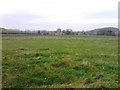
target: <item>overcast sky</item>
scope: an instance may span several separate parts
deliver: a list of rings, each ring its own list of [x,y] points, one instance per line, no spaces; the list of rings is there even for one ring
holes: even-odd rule
[[[0,0],[0,22],[0,27],[11,28],[22,29],[39,30],[43,29],[50,30],[55,30],[58,28],[65,29],[70,28],[68,29],[79,30],[89,30],[97,28],[106,27],[118,27],[118,1],[120,0]]]

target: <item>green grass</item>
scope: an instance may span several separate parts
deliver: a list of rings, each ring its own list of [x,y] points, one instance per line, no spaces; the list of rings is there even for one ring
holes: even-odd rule
[[[13,87],[16,88],[26,87],[31,88],[84,88],[106,88],[108,87],[113,88],[117,88],[118,86],[118,42],[117,37],[109,36],[39,36],[14,36],[12,37],[8,36],[1,39],[3,40],[2,47],[2,67],[3,73],[2,82],[3,88]]]

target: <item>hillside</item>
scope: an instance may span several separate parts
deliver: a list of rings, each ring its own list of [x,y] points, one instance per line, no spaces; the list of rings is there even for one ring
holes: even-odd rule
[[[2,31],[2,34],[13,34],[22,33],[22,31],[15,29],[10,29],[0,28],[0,31]]]
[[[18,29],[10,29],[0,28],[0,33],[5,34],[29,34],[34,32],[28,31],[22,31]],[[1,31],[2,31],[2,32],[1,33]]]
[[[119,29],[114,27],[106,27],[104,28],[100,28],[92,30],[85,32],[89,35],[107,35],[111,36],[118,35],[118,33]]]
[[[32,31],[22,31],[18,29],[10,29],[0,28],[0,31],[3,31],[1,32],[0,33],[5,34],[32,34],[47,35],[101,35],[114,36],[118,35],[118,33],[119,29],[114,27],[106,27],[104,28],[98,28],[93,30],[87,31],[82,32],[84,31],[82,31],[76,32],[72,30],[70,31],[71,30],[68,31],[67,29],[62,31],[62,30],[58,32],[59,31],[46,31],[42,30]]]

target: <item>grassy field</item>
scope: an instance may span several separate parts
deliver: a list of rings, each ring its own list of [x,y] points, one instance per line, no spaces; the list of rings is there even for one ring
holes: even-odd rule
[[[3,88],[13,87],[16,88],[26,87],[33,88],[91,88],[103,88],[107,87],[112,88],[117,88],[118,86],[118,44],[117,37],[109,36],[13,36],[2,37],[3,42],[2,45],[2,67],[3,73],[2,82]]]

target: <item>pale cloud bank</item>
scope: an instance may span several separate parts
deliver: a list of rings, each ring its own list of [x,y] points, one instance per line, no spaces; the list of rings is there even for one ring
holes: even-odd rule
[[[0,24],[1,27],[11,28],[28,29],[34,30],[36,29],[40,29],[55,30],[58,28],[67,29],[65,28],[70,28],[74,30],[87,30],[101,27],[105,27],[110,26],[117,27],[118,19],[118,1],[120,0],[1,0],[0,3],[1,3],[0,8],[1,23]]]

